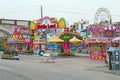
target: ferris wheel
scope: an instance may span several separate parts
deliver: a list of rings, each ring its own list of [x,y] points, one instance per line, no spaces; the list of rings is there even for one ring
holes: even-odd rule
[[[110,12],[107,8],[101,7],[103,8],[99,8],[96,13],[95,16],[94,20],[94,24],[99,24],[100,22],[104,22],[111,23],[111,16]]]

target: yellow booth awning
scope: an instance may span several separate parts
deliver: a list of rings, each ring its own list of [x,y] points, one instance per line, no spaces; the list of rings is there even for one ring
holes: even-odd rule
[[[54,43],[63,42],[65,41],[61,39],[57,36],[54,36],[54,38],[46,42],[50,43]]]
[[[77,39],[75,35],[71,40],[70,38],[70,42],[74,43],[77,42],[75,43],[79,42],[82,42],[82,40],[79,40],[78,37]]]

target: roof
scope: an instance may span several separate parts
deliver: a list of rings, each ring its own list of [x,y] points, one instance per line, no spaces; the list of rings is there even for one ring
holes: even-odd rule
[[[77,39],[75,35],[71,40],[70,38],[70,42],[74,42],[72,43],[78,42],[82,42],[82,40],[79,40],[78,37]]]

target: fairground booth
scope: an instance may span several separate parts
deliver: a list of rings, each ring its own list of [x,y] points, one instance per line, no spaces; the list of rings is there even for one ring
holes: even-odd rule
[[[17,51],[17,53],[25,53],[29,47],[30,43],[30,37],[29,28],[23,27],[15,27],[17,28],[13,28],[13,32],[9,35],[11,36],[7,39],[7,42],[12,52],[13,51]]]
[[[64,28],[66,26],[65,19],[64,18],[60,18],[60,20],[54,19],[56,18],[51,18],[47,16],[44,17],[35,21],[32,21],[30,27],[30,39],[33,43],[31,46],[33,49],[35,53],[36,53],[38,49],[46,51],[44,50],[49,49],[45,46],[49,43],[46,43],[57,35],[59,36],[61,32],[60,30]],[[51,43],[55,43],[58,44],[56,42],[49,42]]]
[[[94,38],[90,38],[92,39],[85,39],[87,40],[87,44],[89,48],[89,51],[91,59],[101,60],[105,60],[106,55],[105,52],[106,54],[105,48],[106,50],[106,41],[101,40]]]
[[[74,29],[74,27],[70,27],[72,28],[64,28],[64,32],[61,34],[60,39],[61,37],[64,41],[63,45],[64,49],[64,53],[67,53],[65,54],[70,55],[70,52],[74,51],[72,52],[77,51],[78,47],[80,47],[80,43],[82,42],[82,37],[81,37],[79,32]]]
[[[91,32],[92,36],[91,38],[86,39],[86,43],[88,44],[90,56],[91,59],[102,60],[106,60],[106,49],[111,46],[116,47],[120,46],[119,45],[119,42],[117,41],[113,41],[113,39],[119,36],[120,36],[120,27],[112,26],[103,26],[105,27],[97,26],[93,26],[91,27],[90,27],[87,29]]]

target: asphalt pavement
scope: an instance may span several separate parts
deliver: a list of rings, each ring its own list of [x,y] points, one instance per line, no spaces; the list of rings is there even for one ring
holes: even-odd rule
[[[63,57],[57,56],[55,60],[55,63],[51,65],[56,65],[68,67],[71,66],[75,68],[81,68],[91,71],[97,71],[106,73],[113,74],[119,76],[120,76],[120,70],[109,70],[108,66],[109,65],[104,62],[106,61],[98,60],[92,60],[89,58],[89,54],[86,54],[76,53],[76,56],[69,56]],[[21,59],[22,61],[35,62],[37,63],[40,62],[40,56],[38,56],[35,54],[33,55],[21,55]],[[47,53],[57,54],[57,52],[49,52]],[[44,61],[44,62],[41,63],[43,64],[47,63],[49,62]],[[51,59],[49,63],[53,63],[52,62]]]
[[[0,59],[0,80],[102,80],[120,80],[120,70],[109,70],[107,66],[104,61],[98,60],[92,60],[89,58],[89,54],[83,54],[77,53],[75,57],[56,57],[54,64],[52,61],[46,62],[48,61],[41,62],[40,58],[42,57],[35,55],[37,54],[31,55],[20,55],[20,60],[8,60]],[[58,54],[55,52],[49,52],[47,53]]]

